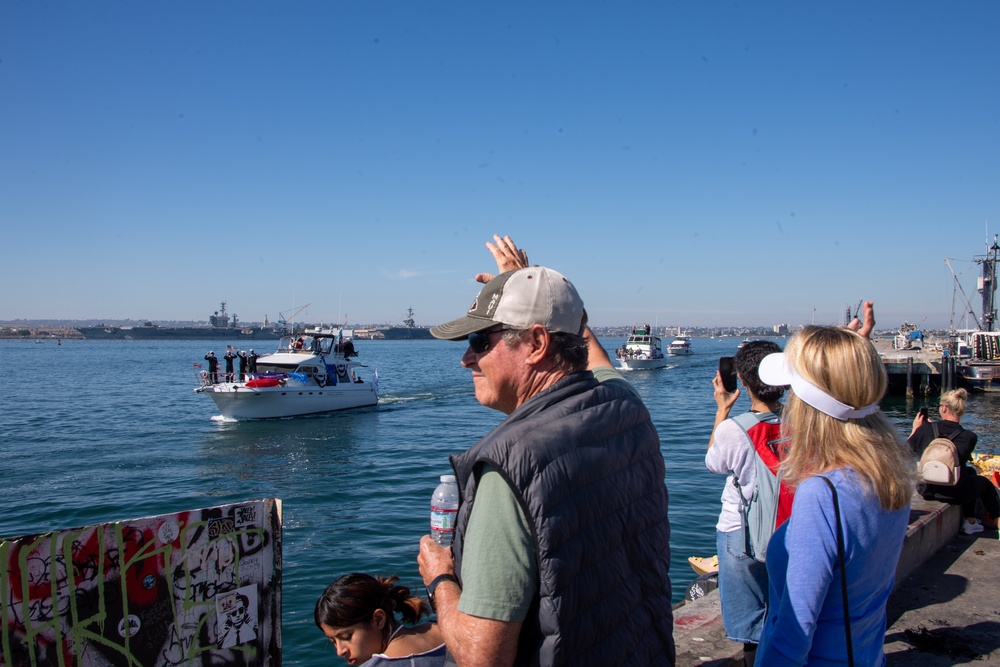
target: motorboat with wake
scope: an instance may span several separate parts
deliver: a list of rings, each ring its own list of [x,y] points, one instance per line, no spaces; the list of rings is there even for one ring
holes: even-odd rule
[[[626,342],[621,348],[616,350],[616,357],[622,370],[656,369],[665,367],[668,361],[662,351],[661,338],[651,333],[649,324],[632,326],[631,332]]]
[[[317,327],[299,334],[282,336],[276,352],[257,358],[257,371],[242,377],[226,378],[222,370],[213,373],[195,364],[200,384],[193,390],[197,393],[207,394],[216,404],[224,417],[241,420],[278,418],[314,414],[376,405],[378,401],[378,375],[376,370],[368,381],[361,377],[366,366],[354,360],[357,355],[350,330]]]
[[[693,353],[691,346],[690,336],[678,334],[670,343],[667,350],[669,355],[676,356],[689,355]]]

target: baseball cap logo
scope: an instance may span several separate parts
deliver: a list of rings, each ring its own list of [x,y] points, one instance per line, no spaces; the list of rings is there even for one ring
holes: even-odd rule
[[[496,305],[499,298],[499,293],[494,293],[491,298],[486,310],[486,314],[489,315]]]

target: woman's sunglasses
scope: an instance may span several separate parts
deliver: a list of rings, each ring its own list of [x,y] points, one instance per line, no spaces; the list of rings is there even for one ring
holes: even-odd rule
[[[495,333],[499,333],[510,329],[505,328],[501,328],[482,332],[475,332],[468,335],[468,346],[475,354],[480,355],[486,353],[490,348],[490,342],[489,335]]]

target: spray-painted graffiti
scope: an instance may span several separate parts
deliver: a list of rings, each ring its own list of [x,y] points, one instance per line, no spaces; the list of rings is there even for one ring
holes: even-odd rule
[[[63,667],[75,666],[170,667],[185,665],[228,665],[263,666],[280,665],[281,534],[280,499],[266,499],[200,510],[0,540],[0,666]]]

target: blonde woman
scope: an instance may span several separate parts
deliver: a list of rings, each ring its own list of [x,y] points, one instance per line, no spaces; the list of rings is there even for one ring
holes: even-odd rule
[[[783,415],[783,433],[794,443],[782,466],[782,477],[796,488],[791,518],[775,532],[768,546],[769,608],[757,657],[758,665],[885,665],[883,643],[886,624],[885,605],[893,585],[895,569],[907,527],[913,486],[912,457],[895,429],[879,411],[878,403],[887,388],[887,376],[877,352],[864,336],[844,328],[808,326],[790,340],[785,352],[766,356],[759,366],[759,376],[766,384],[791,387]]]
[[[937,434],[951,439],[955,444],[963,464],[971,463],[978,437],[975,433],[962,427],[960,421],[965,412],[968,393],[964,388],[942,393],[939,407],[940,421],[932,422],[922,413],[915,418],[908,442],[915,454],[919,457]],[[963,465],[958,483],[954,486],[926,484],[919,490],[925,499],[961,505],[964,518],[962,529],[963,534],[974,534],[984,531],[983,524],[976,517],[976,499],[981,500],[990,518],[990,527],[995,527],[997,519],[1000,515],[1000,504],[995,487],[971,465]]]

